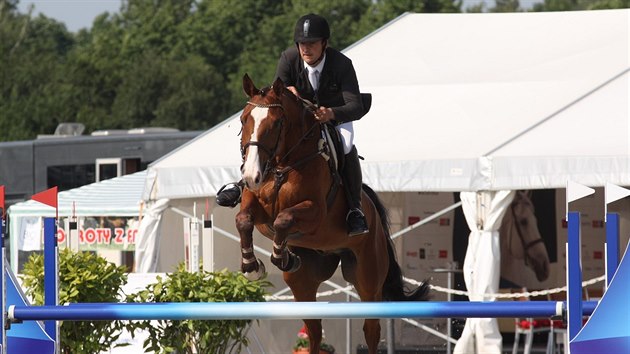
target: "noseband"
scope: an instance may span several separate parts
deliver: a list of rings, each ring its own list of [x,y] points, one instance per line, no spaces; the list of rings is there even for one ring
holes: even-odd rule
[[[271,160],[276,154],[280,139],[280,133],[273,149],[270,149],[258,142],[248,142],[241,147],[241,155],[244,162],[246,150],[250,146],[256,146],[266,152],[270,158],[265,167],[265,172],[271,168],[270,163]],[[297,144],[296,144],[280,159],[283,161],[306,139],[311,136],[312,131],[320,124],[313,124],[302,136]],[[261,104],[250,101],[246,103],[258,108],[265,108],[280,107],[284,112],[284,106],[280,103]],[[323,151],[316,151],[318,152],[305,160],[310,160],[318,155]],[[282,125],[285,117],[283,116],[280,121],[280,129],[282,129]],[[301,161],[296,164],[300,165],[307,161]],[[305,105],[306,110],[312,108],[310,107]]]
[[[522,245],[523,250],[524,254],[524,261],[526,265],[529,265],[529,252],[528,254],[529,249],[539,243],[543,242],[545,241],[541,238],[536,239],[529,242],[526,242],[517,217],[514,207],[518,202],[516,202],[510,206],[511,213],[513,218],[514,225]]]
[[[269,158],[266,163],[263,172],[263,179],[271,168],[271,162],[276,153],[279,143],[281,134],[279,133],[274,146],[271,150],[261,143],[257,141],[250,141],[245,144],[241,147],[241,151],[242,159],[244,162],[246,152],[249,146],[256,146],[263,151],[268,154]],[[279,103],[261,104],[248,101],[247,104],[251,105],[258,108],[271,108],[276,107],[281,108],[284,112],[284,107]],[[284,121],[284,115],[280,120],[280,132]]]
[[[316,151],[289,165],[283,168],[277,168],[274,172],[274,195],[272,205],[272,210],[276,213],[276,200],[281,186],[284,182],[288,173],[306,164],[310,161],[321,155],[326,149],[321,145]],[[267,173],[273,168],[272,164],[273,158],[276,154],[281,135],[279,132],[274,148],[271,150],[258,142],[248,142],[241,147],[241,153],[244,162],[246,150],[250,146],[256,146],[266,152],[269,156],[264,168],[262,180],[265,180]],[[293,146],[280,158],[279,163],[285,162],[292,153],[306,140],[316,135],[312,134],[315,129],[320,126],[319,123],[315,123],[302,135],[297,143]],[[261,108],[265,108],[280,107],[284,112],[284,106],[280,103],[261,104],[250,101],[246,104]],[[306,111],[313,108],[303,102],[305,110],[302,111],[302,120]],[[280,130],[283,126],[285,115],[280,119]]]

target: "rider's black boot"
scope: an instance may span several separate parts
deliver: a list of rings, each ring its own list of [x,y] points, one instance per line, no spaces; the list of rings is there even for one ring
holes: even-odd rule
[[[242,191],[238,183],[230,183],[225,185],[221,188],[217,194],[216,199],[217,204],[221,206],[234,208],[239,202],[240,204]]]
[[[343,170],[343,180],[346,197],[349,207],[349,211],[346,218],[349,236],[354,236],[363,234],[369,231],[366,218],[361,209],[362,179],[362,174],[360,164],[356,147],[353,146],[352,150],[347,154],[345,156],[345,164]]]

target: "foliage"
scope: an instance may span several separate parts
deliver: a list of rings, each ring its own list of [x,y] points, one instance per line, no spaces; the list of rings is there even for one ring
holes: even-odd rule
[[[309,347],[309,341],[308,337],[298,337],[293,347],[293,350],[306,349],[310,348]],[[330,344],[323,342],[320,345],[320,351],[323,351],[329,353],[335,353],[335,348]]]
[[[630,2],[627,0],[545,0],[542,2],[534,5],[533,10],[536,11],[564,11],[587,10],[614,9],[621,8],[630,8]]]
[[[118,302],[122,287],[127,281],[126,268],[123,266],[117,267],[112,263],[91,252],[83,252],[75,253],[66,248],[59,252],[59,303]],[[61,353],[84,354],[98,353],[111,348],[120,335],[123,327],[122,323],[117,321],[64,321],[60,327],[60,333]],[[26,290],[26,294],[31,297],[36,305],[42,305],[44,300],[44,285],[43,256],[39,254],[33,254],[25,265],[21,277]]]
[[[182,130],[207,129],[242,108],[244,98],[241,87],[242,75],[247,72],[257,82],[272,83],[279,53],[292,44],[292,31],[296,19],[307,12],[316,12],[328,17],[332,30],[331,45],[341,50],[405,11],[434,12],[459,11],[460,0],[335,0],[315,3],[307,0],[248,0],[233,2],[210,0],[131,0],[123,2],[120,11],[114,14],[104,13],[95,19],[91,29],[70,34],[64,25],[46,17],[19,13],[16,0],[0,0],[0,73],[3,83],[0,93],[0,141],[30,139],[41,133],[51,133],[59,122],[80,122],[85,124],[87,133],[99,129],[125,129],[142,126],[160,126],[175,127]]]
[[[516,12],[521,10],[520,8],[520,4],[519,0],[495,0],[495,7],[490,10],[492,12]]]
[[[80,122],[86,125],[86,133],[99,129],[124,129],[143,126],[166,126],[186,130],[210,128],[243,107],[242,78],[246,72],[256,82],[271,83],[274,78],[278,57],[283,50],[292,45],[293,27],[297,18],[309,12],[319,13],[329,20],[331,27],[330,45],[342,50],[405,12],[461,12],[463,0],[335,0],[316,2],[305,0],[252,0],[234,1],[198,0],[123,0],[119,13],[104,13],[95,19],[91,29],[74,33],[68,32],[63,24],[41,15],[37,17],[19,12],[16,0],[0,0],[0,141],[30,139],[41,133],[50,134],[60,122]],[[534,5],[531,11],[563,11],[629,7],[628,0],[545,0]],[[471,12],[501,12],[524,11],[520,0],[495,0],[493,8],[486,9],[484,3],[465,10]]]
[[[0,0],[0,76],[2,84],[0,90],[0,140],[24,139],[55,128],[59,117],[67,112],[62,99],[66,93],[57,83],[61,76],[64,58],[75,43],[62,24],[44,17],[31,18],[27,15],[19,14],[10,1]]]
[[[271,285],[267,280],[249,281],[239,272],[229,272],[225,271],[212,273],[203,271],[192,273],[186,271],[184,265],[180,264],[175,272],[167,275],[166,279],[158,278],[156,283],[150,285],[138,293],[128,297],[127,302],[253,302],[264,301],[265,288]],[[132,322],[127,328],[133,332],[138,329],[149,331],[149,337],[144,344],[145,350],[160,353],[223,353],[240,352],[241,347],[248,344],[246,333],[251,321],[247,320],[217,320],[211,321],[189,320],[180,320],[174,321],[161,320]]]

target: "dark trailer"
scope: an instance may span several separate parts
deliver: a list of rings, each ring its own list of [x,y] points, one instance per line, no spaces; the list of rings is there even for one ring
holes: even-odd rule
[[[29,199],[33,194],[55,186],[61,191],[75,188],[95,182],[144,170],[149,164],[199,135],[201,131],[182,132],[175,129],[165,128],[145,128],[126,130],[111,130],[97,131],[89,135],[66,135],[58,133],[64,129],[58,128],[54,135],[39,136],[36,140],[8,142],[0,143],[0,184],[5,186],[7,207],[12,204]]]

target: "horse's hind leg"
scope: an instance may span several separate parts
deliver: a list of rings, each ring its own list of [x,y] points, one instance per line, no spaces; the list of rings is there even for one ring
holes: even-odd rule
[[[339,262],[339,256],[332,254],[323,255],[309,249],[295,248],[294,253],[301,258],[304,265],[295,272],[283,272],[284,280],[291,289],[294,295],[296,301],[316,301],[316,295],[320,284],[324,281],[330,278],[335,271]],[[308,331],[309,339],[309,349],[310,353],[319,353],[320,346],[322,339],[322,328],[321,319],[309,319],[304,321]]]
[[[342,259],[348,264],[342,264],[344,275],[347,279],[353,279],[353,283],[360,297],[363,302],[383,301],[383,287],[388,271],[388,263],[387,244],[382,241],[382,237],[372,240],[365,236],[368,241],[353,250],[355,258],[350,257]],[[376,354],[378,344],[380,340],[381,330],[380,321],[377,319],[365,319],[363,329],[366,342],[369,354]],[[378,229],[370,231],[377,233]],[[370,233],[372,238],[377,237]]]
[[[321,319],[305,319],[304,322],[306,326],[308,332],[309,340],[309,353],[320,353],[320,347],[322,340],[322,328]]]
[[[375,288],[371,287],[366,284],[366,277],[357,274],[357,259],[353,253],[348,252],[342,255],[342,269],[344,278],[349,282],[355,285],[355,287],[362,301],[380,301],[380,292],[376,291]],[[363,326],[364,336],[368,349],[369,354],[376,354],[381,332],[380,321],[377,319],[366,319]],[[370,270],[366,274],[372,274]]]
[[[365,319],[363,329],[366,342],[368,349],[368,354],[376,354],[379,341],[380,341],[380,336],[381,330],[380,323],[379,319]]]
[[[292,290],[295,300],[300,302],[309,301],[316,301],[316,293],[320,283],[318,280],[307,274],[300,274],[303,273],[309,273],[307,272],[301,272],[307,267],[303,267],[296,272],[291,273],[287,272],[284,273],[284,277],[285,281]],[[319,353],[322,339],[322,328],[321,319],[304,319],[303,321],[306,326],[309,338],[309,353]]]

